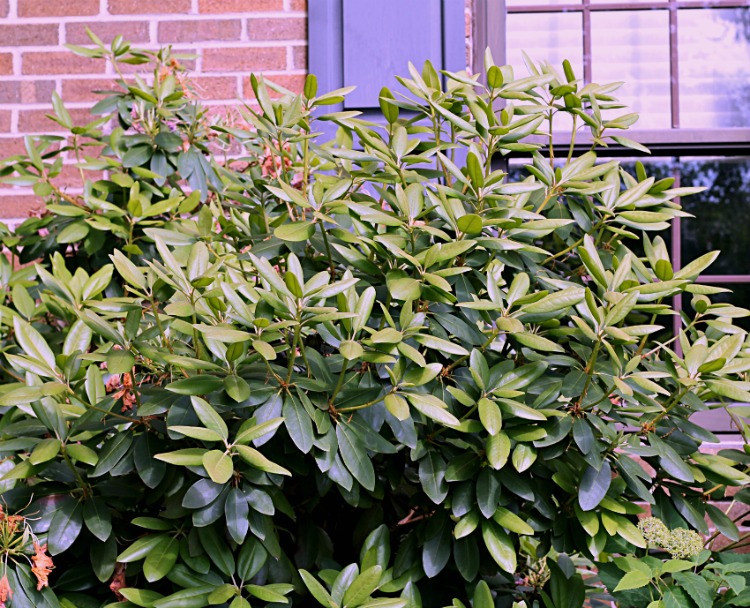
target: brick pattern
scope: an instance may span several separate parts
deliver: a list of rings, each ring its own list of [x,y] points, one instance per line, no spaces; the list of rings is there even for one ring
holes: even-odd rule
[[[85,110],[99,97],[92,91],[113,89],[114,71],[102,61],[78,57],[65,48],[65,44],[85,45],[90,43],[85,28],[90,29],[107,44],[119,34],[136,46],[153,49],[170,44],[176,51],[195,53],[198,58],[185,64],[191,71],[192,83],[215,113],[253,95],[247,83],[250,72],[261,72],[291,90],[300,91],[303,86],[307,59],[307,0],[159,0],[155,3],[136,0],[0,0],[0,159],[23,151],[24,134],[54,133],[60,128],[45,116],[51,109],[51,95],[56,92],[63,98],[74,120],[84,123],[92,120]],[[39,202],[25,189],[0,186],[0,221],[23,219]],[[137,67],[123,66],[126,74],[140,71]]]
[[[183,62],[190,71],[192,82],[214,114],[243,100],[253,100],[248,76],[252,72],[263,72],[266,77],[295,92],[301,91],[307,67],[307,0],[107,0],[0,0],[0,158],[22,152],[24,134],[55,133],[60,128],[45,116],[51,109],[51,96],[54,91],[62,97],[74,120],[84,123],[89,121],[86,111],[98,97],[93,90],[113,90],[114,71],[105,62],[76,56],[65,48],[64,44],[85,45],[90,42],[85,30],[89,28],[106,44],[119,34],[136,46],[153,49],[170,44],[178,52],[195,53],[197,59]],[[22,220],[34,205],[34,195],[21,188],[12,188],[0,185],[0,220]],[[467,54],[470,48],[470,8],[473,0],[464,0],[467,8]],[[141,67],[123,65],[122,70],[126,75],[141,71]]]

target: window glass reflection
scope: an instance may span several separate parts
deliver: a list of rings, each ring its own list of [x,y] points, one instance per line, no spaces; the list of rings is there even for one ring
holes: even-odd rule
[[[577,75],[583,75],[583,34],[581,13],[564,13],[512,13],[507,15],[507,63],[513,66],[518,73],[517,76],[527,76],[524,66],[523,51],[535,62],[548,61],[562,74],[562,60],[568,59]]]
[[[624,81],[624,86],[615,93],[629,108],[640,114],[640,119],[633,127],[637,129],[671,128],[669,25],[668,11],[660,10],[638,11],[594,12],[591,16],[592,30],[592,75],[595,82],[602,83]]]
[[[750,9],[724,8],[720,9],[682,9],[678,14],[680,115],[682,128],[741,127],[750,126]]]
[[[574,5],[580,5],[582,0],[506,0],[506,7],[533,6],[551,6]]]

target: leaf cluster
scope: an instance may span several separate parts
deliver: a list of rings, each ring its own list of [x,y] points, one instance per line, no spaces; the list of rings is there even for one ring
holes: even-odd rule
[[[108,48],[96,43],[73,51],[114,62],[154,60],[153,80],[122,78],[94,110],[102,116],[84,127],[69,125],[62,102],[56,101],[56,115],[72,136],[59,150],[49,138],[28,139],[27,154],[4,161],[5,181],[32,187],[46,202],[45,213],[2,237],[13,258],[0,260],[3,380],[0,390],[0,481],[8,508],[37,513],[34,530],[58,559],[52,595],[17,589],[11,605],[98,606],[115,600],[106,582],[131,606],[162,608],[320,603],[332,607],[509,606],[580,607],[596,580],[578,570],[647,545],[636,523],[645,506],[672,526],[708,533],[706,517],[728,537],[742,544],[736,523],[709,502],[748,482],[749,452],[735,449],[704,455],[700,445],[718,438],[689,419],[693,413],[750,399],[748,334],[734,322],[749,311],[711,299],[723,290],[696,281],[718,254],[714,251],[675,271],[659,231],[684,214],[678,200],[694,192],[598,158],[611,142],[641,148],[619,134],[636,119],[620,113],[614,85],[581,84],[565,63],[563,77],[547,64],[530,64],[527,78],[487,58],[487,85],[474,76],[409,67],[404,97],[381,91],[384,124],[369,123],[351,111],[322,113],[349,91],[319,94],[312,75],[299,96],[253,76],[257,106],[246,106],[235,120],[211,124],[166,50],[150,55],[120,42]],[[592,150],[578,155],[553,149],[551,131],[563,113],[588,134]],[[57,185],[64,153],[75,158],[83,179],[79,193]],[[524,176],[512,176],[496,162],[509,154],[525,157]],[[336,124],[336,139],[321,143],[316,121]],[[694,316],[672,309],[677,295],[692,301]],[[747,440],[746,410],[733,409],[737,426]],[[682,327],[675,337],[666,330],[677,314]],[[38,262],[17,270],[14,260]]]

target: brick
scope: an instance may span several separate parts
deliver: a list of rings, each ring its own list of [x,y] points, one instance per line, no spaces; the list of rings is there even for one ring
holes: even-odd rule
[[[727,514],[739,527],[747,527],[750,523],[750,506],[739,502],[735,502]],[[722,511],[726,512],[726,507],[729,505],[717,505]]]
[[[0,104],[9,105],[13,104],[13,105],[21,103],[21,81],[0,81]]]
[[[141,0],[109,0],[108,5],[109,14],[132,14],[136,15],[145,14],[189,14],[191,9],[191,0],[160,0],[152,2]]]
[[[9,10],[9,0],[0,0],[0,18],[3,18],[8,16]]]
[[[0,81],[0,104],[34,103],[49,102],[55,87],[55,82],[51,80],[21,80],[17,81]]]
[[[289,7],[291,11],[307,11],[307,0],[290,0]]]
[[[0,36],[3,46],[9,47],[13,46],[40,45],[55,45],[59,44],[59,27],[55,24],[15,24],[0,25]]]
[[[11,128],[11,110],[0,110],[0,132],[9,132]]]
[[[250,12],[279,11],[283,10],[283,0],[199,0],[199,11],[201,14],[218,13],[243,13]]]
[[[302,40],[306,39],[307,20],[303,18],[283,17],[281,18],[257,18],[248,20],[248,36],[250,40]]]
[[[247,47],[243,48],[232,48],[204,49],[203,54],[203,72],[234,71],[245,72],[263,70],[281,70],[286,68],[286,49],[282,47]]]
[[[239,40],[241,36],[242,24],[239,19],[209,20],[200,19],[188,21],[166,21],[159,23],[158,34],[158,40],[160,44],[164,44],[184,42]]]
[[[18,129],[19,133],[48,133],[65,131],[64,129],[46,116],[51,113],[51,108],[45,109],[19,110]],[[82,125],[91,121],[95,118],[90,114],[88,109],[77,109],[67,108],[70,114],[74,124]]]
[[[19,194],[3,193],[0,197],[0,218],[6,219],[13,218],[24,219],[30,215],[33,211],[40,209],[43,205],[43,201],[38,197],[32,194]]]
[[[307,71],[308,67],[308,63],[307,62],[308,58],[307,47],[306,45],[300,45],[292,47],[293,61],[293,68],[297,70],[303,70]]]
[[[91,44],[91,40],[86,33],[86,27],[90,28],[104,43],[109,44],[118,35],[122,35],[125,40],[137,43],[146,42],[150,41],[149,23],[146,21],[120,21],[116,22],[108,22],[90,23],[78,22],[66,24],[66,42],[72,44]]]
[[[35,80],[31,81],[27,80],[21,82],[21,103],[50,103],[57,84],[52,80]]]
[[[113,78],[108,78],[80,79],[73,78],[62,80],[62,99],[66,102],[88,102],[101,100],[103,96],[101,93],[98,94],[93,91],[118,91],[122,90],[115,82]]]
[[[68,51],[58,51],[54,52],[25,52],[22,56],[22,74],[94,74],[103,73],[105,66],[105,61],[77,56]]]
[[[10,156],[25,153],[24,137],[15,136],[9,137],[0,137],[0,158],[4,158]]]
[[[100,6],[100,0],[18,0],[18,17],[43,17],[66,16],[86,16],[99,14]]]
[[[0,53],[0,75],[9,75],[13,73],[13,61],[11,53]]]
[[[282,74],[278,75],[270,75],[265,77],[267,81],[270,81],[283,87],[295,93],[301,93],[303,89],[305,80],[305,75],[297,75]],[[250,77],[243,78],[243,87],[244,99],[254,101],[255,97],[250,82]],[[272,98],[279,98],[281,95],[269,88],[269,93]]]
[[[203,76],[189,76],[188,81],[189,85],[193,87],[198,98],[202,100],[236,100],[238,96],[237,83],[236,78],[232,76],[221,76],[217,77]]]

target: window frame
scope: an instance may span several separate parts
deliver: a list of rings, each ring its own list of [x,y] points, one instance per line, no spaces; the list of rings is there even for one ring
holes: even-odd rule
[[[677,39],[679,33],[677,18],[679,9],[732,8],[750,8],[745,0],[650,0],[609,2],[598,4],[589,0],[556,5],[530,4],[507,6],[506,0],[474,0],[473,12],[474,16],[473,59],[472,71],[480,74],[484,72],[484,49],[489,47],[497,64],[503,65],[506,61],[506,15],[510,13],[581,13],[583,20],[582,39],[584,72],[583,77],[584,85],[592,82],[592,65],[591,14],[595,12],[614,12],[628,10],[669,10],[671,128],[666,129],[632,129],[633,137],[661,156],[730,154],[741,155],[750,152],[750,127],[692,128],[680,126],[679,105],[679,63]],[[585,136],[577,148],[586,149]],[[613,146],[621,154],[626,152]]]
[[[473,0],[473,36],[472,71],[476,74],[484,74],[484,49],[489,48],[496,64],[505,65],[507,56],[506,33],[507,13],[578,12],[583,13],[584,84],[592,81],[591,13],[601,11],[646,10],[669,10],[670,75],[671,79],[670,93],[672,126],[667,129],[632,129],[629,136],[651,149],[651,156],[617,144],[610,144],[601,154],[608,157],[649,158],[750,157],[750,127],[734,127],[703,129],[681,127],[679,120],[679,66],[677,54],[677,15],[679,9],[702,8],[748,8],[747,2],[739,0],[668,0],[624,1],[595,4],[588,0],[557,5],[518,5],[509,8],[504,0]],[[729,415],[721,409],[697,413],[695,421],[721,436],[721,442],[730,441],[739,434]],[[750,273],[741,275],[702,275],[697,279],[707,284],[726,283],[750,284]],[[672,239],[670,255],[681,265],[682,257],[679,218],[671,229]],[[577,133],[574,156],[590,150],[592,140],[588,129],[582,128]],[[553,145],[569,146],[569,134],[557,134],[552,141]],[[528,156],[520,153],[513,153],[492,163],[497,167],[507,166],[506,159]],[[675,303],[677,309],[682,309],[682,297],[677,295]],[[675,320],[675,329],[679,330],[679,319]],[[539,143],[547,144],[548,140],[540,138]],[[539,152],[546,154],[543,147]]]

